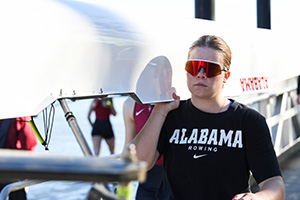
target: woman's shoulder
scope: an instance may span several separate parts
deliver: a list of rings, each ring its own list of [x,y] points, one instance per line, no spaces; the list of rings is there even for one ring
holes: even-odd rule
[[[244,104],[239,102],[232,99],[229,100],[233,102],[230,108],[228,108],[232,110],[230,111],[241,117],[257,119],[255,118],[264,118],[264,116],[256,110],[255,109]]]
[[[175,115],[179,113],[181,113],[179,114],[185,113],[192,108],[190,99],[185,99],[187,100],[181,100],[179,105],[177,109],[171,111],[170,114],[175,114]]]
[[[178,109],[185,109],[191,107],[191,99],[187,99],[185,100],[181,100],[179,105]]]

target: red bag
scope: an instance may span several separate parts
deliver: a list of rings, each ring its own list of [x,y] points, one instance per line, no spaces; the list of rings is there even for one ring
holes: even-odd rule
[[[6,143],[6,148],[11,149],[33,150],[35,150],[35,146],[37,145],[37,138],[28,121],[30,121],[30,117],[20,117],[13,119],[13,120],[8,131]]]

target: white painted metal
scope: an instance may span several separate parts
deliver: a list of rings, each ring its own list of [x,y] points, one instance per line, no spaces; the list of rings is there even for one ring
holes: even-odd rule
[[[292,78],[291,78],[284,81],[274,89],[277,92],[272,93],[257,95],[247,95],[247,98],[237,97],[237,101],[238,100],[256,109],[265,116],[268,125],[270,130],[273,141],[275,151],[280,161],[286,159],[295,149],[299,148],[300,134],[300,127],[299,118],[300,108],[296,101],[297,76]],[[265,112],[267,106],[270,108],[269,111]]]

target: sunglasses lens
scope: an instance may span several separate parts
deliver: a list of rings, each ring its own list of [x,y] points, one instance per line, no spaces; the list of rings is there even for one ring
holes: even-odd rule
[[[221,74],[221,69],[220,65],[213,63],[205,61],[197,60],[189,60],[186,64],[185,70],[193,76],[196,76],[199,71],[201,67],[204,68],[204,73],[205,71],[206,75],[208,78],[216,76],[220,74]]]
[[[197,76],[196,75],[198,72],[200,67],[200,63],[199,63],[196,61],[188,61],[186,64],[185,70],[193,76]]]
[[[208,77],[213,77],[221,74],[221,67],[217,64],[213,63],[209,63],[208,68],[209,69],[207,73],[207,77],[210,78]]]

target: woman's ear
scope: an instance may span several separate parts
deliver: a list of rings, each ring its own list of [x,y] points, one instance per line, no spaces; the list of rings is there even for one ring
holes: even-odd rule
[[[226,72],[224,76],[223,83],[226,83],[228,78],[230,77],[231,72],[229,71],[227,72]]]

